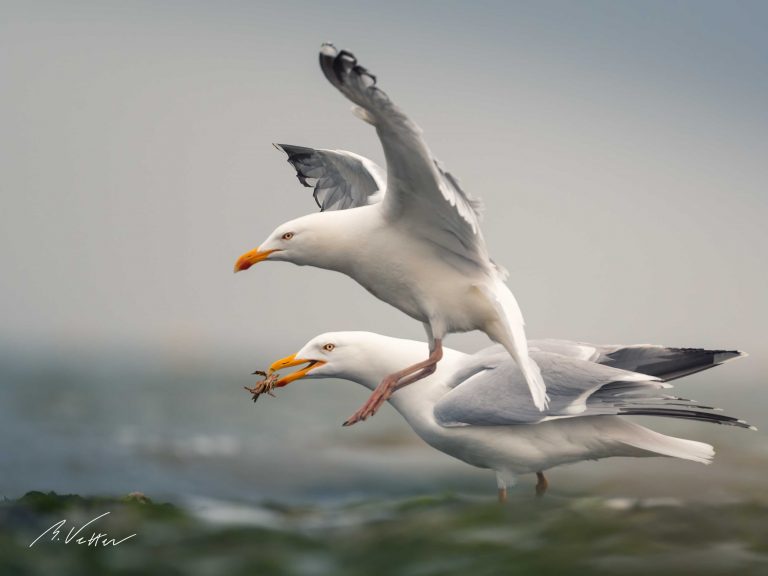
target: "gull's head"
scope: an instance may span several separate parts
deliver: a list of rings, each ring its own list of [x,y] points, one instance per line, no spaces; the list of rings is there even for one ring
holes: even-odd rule
[[[289,368],[301,366],[298,370],[287,374],[278,380],[275,386],[283,386],[298,379],[319,378],[338,378],[350,380],[365,384],[369,380],[376,382],[402,364],[399,348],[406,342],[367,332],[332,332],[320,335],[309,341],[296,353],[276,361],[269,368],[270,373],[284,371]]]
[[[297,370],[280,378],[275,386],[282,386],[299,379],[332,377],[347,378],[364,361],[362,348],[351,333],[336,332],[323,334],[314,338],[308,342],[296,353],[276,361],[269,368],[270,373],[283,371],[296,366],[303,366]]]
[[[258,247],[243,254],[238,259],[234,268],[235,273],[246,270],[257,263],[269,260],[290,262],[301,265],[313,263],[314,256],[318,251],[317,214],[312,214],[283,223],[275,229]]]

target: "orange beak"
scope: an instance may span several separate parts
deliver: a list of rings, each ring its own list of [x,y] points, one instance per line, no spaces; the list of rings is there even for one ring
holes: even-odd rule
[[[238,259],[235,265],[234,270],[235,273],[246,270],[257,263],[267,259],[271,253],[278,251],[279,250],[269,250],[261,251],[257,248],[241,255]]]
[[[293,381],[304,377],[313,369],[323,365],[325,362],[317,360],[297,359],[295,353],[273,363],[269,368],[269,374],[283,369],[307,363],[307,366],[280,379],[275,384],[276,387],[281,387],[286,385]]]

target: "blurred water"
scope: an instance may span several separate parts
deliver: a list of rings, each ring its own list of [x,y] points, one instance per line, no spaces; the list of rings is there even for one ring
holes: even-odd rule
[[[768,567],[768,537],[764,529],[768,506],[758,503],[697,504],[671,498],[550,498],[542,500],[514,496],[507,507],[485,499],[453,495],[412,498],[369,499],[363,502],[318,505],[236,504],[198,499],[185,508],[148,503],[145,499],[64,497],[32,492],[20,500],[0,502],[0,572],[19,576],[56,574],[89,575],[178,574],[207,576],[211,574],[248,575],[344,576],[405,574],[426,576],[515,574],[519,575],[602,574],[718,574],[763,575]],[[117,538],[136,535],[120,546],[99,549],[42,538],[31,551],[28,544],[61,517],[76,527],[108,510],[111,514],[99,521],[98,531]]]
[[[277,355],[264,351],[262,360],[163,355],[135,352],[43,353],[6,350],[0,357],[3,399],[0,405],[0,496],[16,497],[32,489],[83,494],[116,494],[140,491],[164,499],[178,500],[190,496],[242,501],[317,501],[434,493],[448,489],[493,498],[496,486],[491,472],[469,467],[424,445],[392,409],[383,410],[375,419],[348,429],[339,425],[366,397],[366,390],[350,382],[302,381],[277,391],[278,398],[263,397],[255,405],[241,386],[254,382],[247,370],[265,366]],[[645,418],[643,423],[661,431],[713,443],[719,454],[711,467],[665,459],[611,459],[568,466],[550,472],[553,494],[599,494],[605,496],[678,496],[720,501],[768,498],[764,477],[768,460],[763,434],[710,425]],[[749,408],[750,386],[731,383],[724,394],[721,382],[729,372],[738,374],[736,363],[681,381],[681,391],[702,401],[725,404],[730,413],[756,420]],[[522,479],[519,493],[528,494],[530,479]]]

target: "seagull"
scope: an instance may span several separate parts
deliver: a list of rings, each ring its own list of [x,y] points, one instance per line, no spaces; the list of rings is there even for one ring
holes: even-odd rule
[[[495,470],[500,501],[507,500],[507,491],[519,474],[537,473],[536,495],[542,496],[549,485],[543,471],[558,465],[615,456],[665,456],[709,464],[715,454],[712,445],[664,435],[628,420],[624,416],[663,416],[755,429],[744,421],[720,413],[714,408],[660,392],[671,386],[668,381],[701,371],[746,354],[738,351],[709,350],[646,345],[626,346],[603,346],[558,340],[531,340],[530,349],[549,385],[550,405],[543,413],[532,403],[522,372],[503,347],[496,345],[471,355],[444,348],[444,357],[436,371],[418,385],[397,391],[387,401],[402,415],[417,435],[432,447],[476,467]],[[297,352],[270,365],[271,375],[294,366],[305,366],[276,380],[276,388],[302,378],[339,378],[354,381],[372,390],[395,367],[416,360],[423,354],[424,343],[365,332],[325,333],[311,340]]]
[[[506,349],[522,371],[535,407],[542,412],[548,405],[545,383],[535,362],[529,357],[522,313],[513,294],[504,283],[508,274],[490,259],[480,227],[480,203],[462,190],[457,180],[431,154],[418,127],[377,87],[375,76],[359,65],[352,54],[324,43],[320,52],[320,66],[327,79],[356,105],[355,114],[376,128],[387,162],[386,172],[364,157],[346,151],[318,150],[296,146],[276,145],[286,153],[303,185],[315,186],[314,197],[321,211],[279,225],[259,247],[240,256],[235,266],[236,273],[264,260],[277,260],[338,271],[353,278],[370,293],[423,323],[430,344],[427,358],[414,359],[408,366],[392,366],[393,372],[384,376],[369,399],[344,425],[350,425],[372,416],[394,390],[432,374],[443,355],[442,341],[448,333],[481,330]]]

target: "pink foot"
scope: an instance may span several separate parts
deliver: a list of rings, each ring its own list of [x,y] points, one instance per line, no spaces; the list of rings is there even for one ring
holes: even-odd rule
[[[344,428],[364,420],[374,415],[388,398],[391,395],[388,388],[380,391],[381,386],[374,391],[362,407],[343,423]]]

